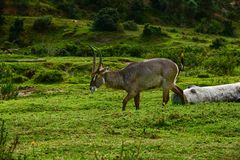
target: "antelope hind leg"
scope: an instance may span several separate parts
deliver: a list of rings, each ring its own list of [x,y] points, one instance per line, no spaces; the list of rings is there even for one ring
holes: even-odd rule
[[[140,93],[139,93],[134,97],[134,101],[136,109],[137,111],[139,109],[140,99]]]

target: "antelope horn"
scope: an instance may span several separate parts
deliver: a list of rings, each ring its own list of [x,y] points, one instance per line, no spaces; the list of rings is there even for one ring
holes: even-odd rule
[[[92,68],[93,66],[92,71],[93,74],[96,70],[96,55],[92,46],[89,45],[90,49],[91,48],[93,55],[93,65]]]
[[[99,70],[102,65],[102,55],[103,54],[99,53],[99,59],[100,57],[99,62],[99,64],[98,69],[99,67]]]
[[[100,69],[102,65],[102,60],[103,62],[102,57],[102,55],[100,50],[97,48],[93,46],[93,48],[99,52],[99,64],[98,69]]]

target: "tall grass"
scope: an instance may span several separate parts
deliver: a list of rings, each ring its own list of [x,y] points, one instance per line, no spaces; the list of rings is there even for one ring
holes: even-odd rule
[[[19,138],[17,135],[13,140],[13,142],[9,144],[8,138],[9,136],[5,126],[5,121],[1,119],[0,120],[0,149],[0,160],[13,160],[15,159],[14,155],[16,148],[19,143]],[[21,159],[21,157],[18,158]]]

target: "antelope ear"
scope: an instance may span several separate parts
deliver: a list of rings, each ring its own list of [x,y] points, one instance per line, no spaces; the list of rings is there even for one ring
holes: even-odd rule
[[[98,70],[100,71],[98,72],[104,72],[105,70],[105,69],[102,64],[100,65]]]
[[[111,71],[110,70],[110,68],[108,66],[105,68],[105,72]]]

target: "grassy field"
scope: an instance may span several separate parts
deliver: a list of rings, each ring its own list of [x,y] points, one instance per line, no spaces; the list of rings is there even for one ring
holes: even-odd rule
[[[104,64],[112,69],[118,69],[124,67],[130,61],[140,61],[145,58],[160,57],[167,57],[179,61],[179,56],[183,51],[185,55],[185,70],[180,74],[177,84],[183,89],[191,85],[205,86],[239,82],[240,67],[239,38],[235,37],[226,37],[196,33],[193,28],[181,28],[165,26],[161,26],[162,30],[168,36],[145,39],[141,36],[144,26],[139,24],[139,30],[113,33],[107,32],[95,32],[91,30],[92,21],[80,20],[70,20],[58,18],[53,18],[53,25],[51,30],[40,33],[33,31],[31,27],[36,17],[19,17],[24,19],[24,31],[21,35],[26,46],[19,47],[12,43],[7,42],[9,28],[16,17],[6,15],[6,21],[1,32],[3,36],[0,37],[0,60],[23,59],[45,59],[46,62],[36,63],[22,62],[0,63],[1,79],[4,72],[11,71],[13,84],[18,88],[19,95],[14,99],[6,100],[0,100],[0,119],[5,120],[8,133],[8,139],[9,145],[15,135],[19,135],[19,143],[16,149],[15,157],[25,157],[31,159],[151,159],[240,159],[240,112],[239,103],[211,103],[191,105],[174,105],[169,101],[166,111],[162,109],[161,103],[162,99],[162,89],[155,89],[146,91],[141,94],[140,110],[136,111],[132,101],[129,102],[125,112],[121,111],[122,98],[127,94],[125,92],[102,87],[92,95],[89,90],[92,58],[68,55],[53,55],[64,49],[74,48],[79,52],[87,43],[96,46],[102,51],[104,58]],[[210,47],[214,40],[224,38],[222,46],[216,50]],[[38,80],[43,75],[56,75],[61,78],[49,83],[47,78]],[[3,49],[10,49],[11,54]],[[228,65],[234,67],[229,69]],[[236,32],[240,32],[238,27]]]
[[[75,77],[77,83],[63,82],[59,84],[35,84],[30,81],[20,84],[26,88],[19,91],[23,94],[15,99],[6,101],[0,100],[0,117],[6,121],[6,126],[10,136],[19,135],[21,143],[17,146],[16,155],[26,155],[28,159],[239,159],[240,145],[240,114],[239,103],[215,103],[181,106],[183,105],[173,105],[170,101],[165,111],[161,108],[162,93],[160,89],[149,90],[142,93],[141,100],[140,110],[136,111],[133,105],[133,101],[130,101],[125,112],[121,112],[121,102],[126,93],[123,91],[114,90],[103,87],[93,94],[90,93],[89,88],[90,73],[86,70]],[[203,85],[218,84],[235,82],[239,81],[239,76],[229,77],[221,77],[199,78],[186,76],[186,71],[181,73],[178,84],[183,88],[190,84]],[[91,67],[91,58],[60,57],[46,57],[48,63],[70,63]],[[125,65],[120,58],[105,58],[105,62],[115,69]],[[132,60],[138,61],[141,59],[133,59]]]

